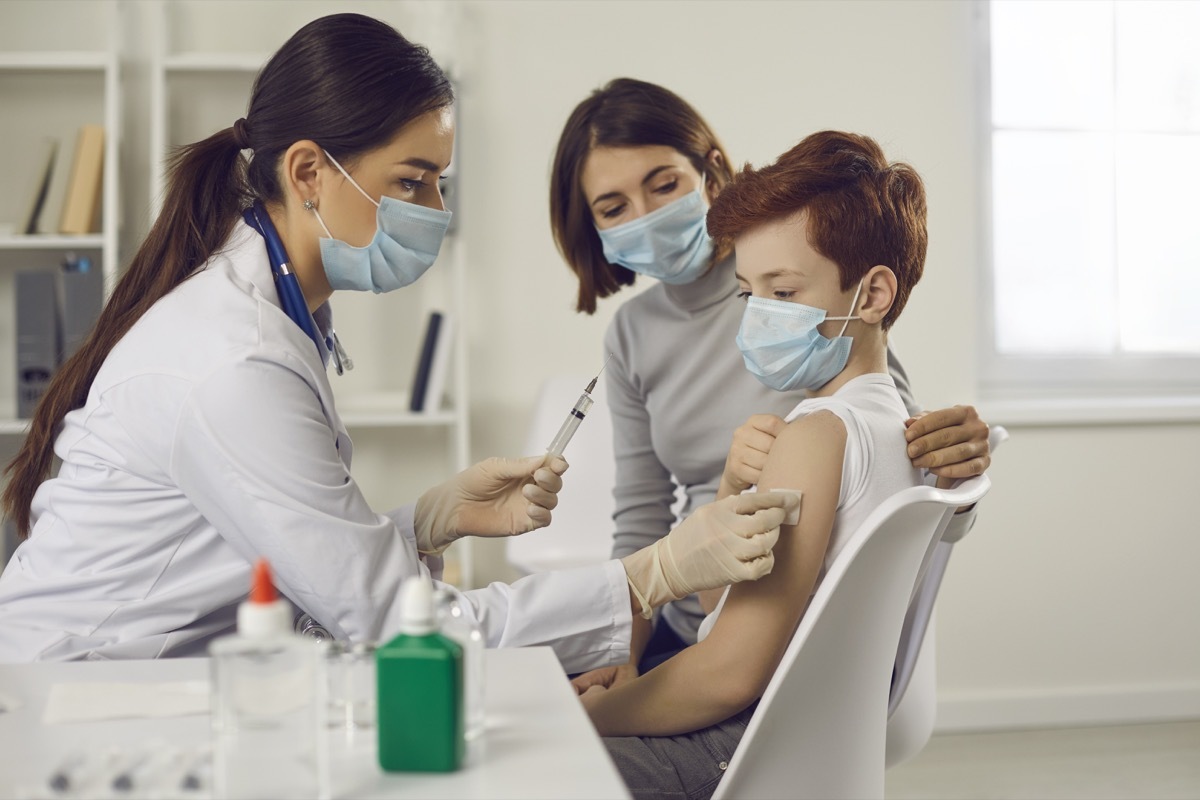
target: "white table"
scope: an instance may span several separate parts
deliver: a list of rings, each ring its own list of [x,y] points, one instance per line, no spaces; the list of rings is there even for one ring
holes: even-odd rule
[[[464,769],[450,774],[392,774],[380,772],[371,755],[360,750],[355,756],[353,774],[334,775],[335,795],[375,798],[544,798],[592,800],[630,797],[549,647],[487,651],[487,730]],[[0,694],[20,700],[20,707],[0,714],[0,797],[12,797],[18,788],[39,785],[72,750],[114,746],[136,748],[155,738],[186,747],[202,745],[209,737],[209,717],[201,714],[163,719],[130,719],[44,725],[42,720],[46,698],[53,683],[86,681],[157,682],[208,679],[208,662],[205,658],[154,661],[44,663],[0,666]]]

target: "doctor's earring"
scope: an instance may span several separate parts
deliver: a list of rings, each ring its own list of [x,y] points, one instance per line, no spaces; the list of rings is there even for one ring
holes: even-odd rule
[[[309,199],[305,199],[302,204],[302,205],[305,210],[312,211],[316,209],[316,205],[313,200]]]

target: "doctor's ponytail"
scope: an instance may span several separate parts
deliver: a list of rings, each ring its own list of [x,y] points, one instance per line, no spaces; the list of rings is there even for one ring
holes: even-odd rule
[[[204,140],[176,149],[168,158],[167,185],[160,214],[112,292],[94,328],[79,350],[59,368],[37,407],[21,449],[4,471],[9,480],[3,492],[3,509],[24,538],[30,531],[32,497],[51,472],[54,443],[66,414],[85,405],[94,378],[111,350],[151,306],[188,278],[226,243],[243,209],[255,197],[267,203],[282,202],[283,194],[277,171],[282,154],[297,140],[314,139],[343,164],[387,143],[408,123],[431,111],[450,105],[455,98],[448,78],[424,47],[411,43],[386,23],[358,14],[335,14],[310,22],[293,35],[268,62],[256,78],[246,117]]]

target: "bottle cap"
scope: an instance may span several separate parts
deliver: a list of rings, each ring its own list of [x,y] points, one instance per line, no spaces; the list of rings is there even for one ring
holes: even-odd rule
[[[293,634],[292,611],[289,603],[279,597],[272,580],[269,564],[265,558],[260,558],[255,564],[249,600],[239,605],[237,615],[237,628],[240,635],[251,638],[262,638]]]
[[[400,623],[400,632],[409,635],[428,635],[436,630],[434,617],[433,588],[432,581],[424,576],[415,576],[405,581],[401,586],[400,595],[401,616]]]

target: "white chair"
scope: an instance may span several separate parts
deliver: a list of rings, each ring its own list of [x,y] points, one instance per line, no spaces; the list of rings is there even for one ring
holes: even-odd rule
[[[586,416],[563,455],[570,464],[551,524],[545,528],[506,540],[506,556],[511,565],[523,574],[581,566],[605,561],[611,556],[613,525],[615,471],[611,420],[605,399],[604,383],[601,379],[592,395],[596,404]],[[542,384],[523,452],[530,454],[544,452],[592,376],[565,375],[549,378]]]
[[[713,797],[717,800],[728,798],[883,798],[889,695],[903,622],[923,567],[931,562],[933,551],[956,508],[980,501],[991,486],[987,475],[968,480],[952,491],[923,486],[902,491],[881,505],[852,536],[816,591]]]
[[[887,735],[886,766],[890,768],[911,758],[922,750],[932,736],[936,715],[936,654],[934,604],[955,542],[942,538],[933,551],[927,565],[922,567],[922,574],[906,614],[897,651],[889,701]],[[1004,426],[992,426],[988,444],[993,453],[1010,437]]]

